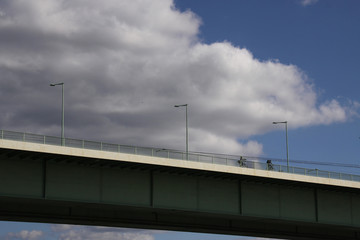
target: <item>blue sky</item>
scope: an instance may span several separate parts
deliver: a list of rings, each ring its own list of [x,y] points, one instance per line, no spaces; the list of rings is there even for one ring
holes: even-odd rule
[[[4,130],[24,131],[50,135],[59,135],[59,89],[48,87],[51,82],[66,82],[66,136],[127,144],[184,149],[183,112],[173,108],[174,104],[189,103],[190,151],[208,151],[285,159],[285,134],[283,126],[271,125],[273,121],[289,121],[289,159],[357,165],[352,168],[334,168],[330,166],[312,167],[360,174],[360,124],[359,120],[360,40],[360,2],[356,0],[339,1],[335,0],[278,0],[274,1],[260,0],[175,0],[175,8],[166,0],[126,3],[109,0],[101,6],[93,0],[85,7],[79,0],[66,9],[58,0],[22,2],[18,0],[5,0],[0,3],[0,92],[1,107],[0,126]],[[0,222],[0,239],[61,239],[71,230],[81,232],[77,227],[56,228],[50,225]],[[221,239],[248,239],[240,237],[170,232],[133,231],[132,240],[139,236],[157,240],[174,239],[200,240]],[[126,230],[113,231],[115,237],[128,240],[123,234]],[[97,231],[85,227],[89,234]],[[254,97],[265,96],[261,101]],[[100,9],[96,14],[91,8]],[[271,106],[274,111],[266,111]]]
[[[320,101],[333,98],[343,103],[350,101],[359,102],[358,85],[359,87],[360,65],[360,32],[358,28],[360,21],[359,11],[360,5],[359,1],[309,1],[309,5],[304,5],[305,1],[264,1],[260,0],[248,1],[228,0],[225,5],[222,1],[209,0],[205,8],[202,1],[181,0],[175,2],[183,10],[189,9],[201,17],[200,38],[207,43],[228,41],[237,46],[249,49],[255,57],[263,61],[275,59],[285,64],[294,64],[303,71],[315,86]],[[289,152],[290,158],[309,161],[346,163],[360,165],[359,155],[360,151],[360,125],[358,116],[353,116],[344,123],[340,123],[291,129],[291,122],[289,122]],[[265,155],[278,158],[285,158],[285,144],[282,149],[279,143],[284,143],[285,134],[279,131],[250,137],[263,143]],[[360,173],[360,169],[342,168],[344,172]],[[269,125],[273,121],[283,121],[287,119],[269,119]]]

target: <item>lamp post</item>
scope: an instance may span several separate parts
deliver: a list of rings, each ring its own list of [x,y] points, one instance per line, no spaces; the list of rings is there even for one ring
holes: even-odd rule
[[[284,122],[273,122],[273,124],[285,124],[286,138],[286,149],[287,165],[287,172],[289,172],[289,160],[288,145],[288,130],[287,123],[289,122],[285,121],[282,121]]]
[[[62,82],[60,83],[50,84],[51,87],[60,85],[62,86],[62,112],[61,129],[61,145],[63,146],[65,145],[64,130],[64,83]]]
[[[187,109],[188,105],[189,104],[184,104],[180,105],[176,105],[173,107],[185,107],[186,109],[186,160],[189,160],[188,149],[188,107]]]

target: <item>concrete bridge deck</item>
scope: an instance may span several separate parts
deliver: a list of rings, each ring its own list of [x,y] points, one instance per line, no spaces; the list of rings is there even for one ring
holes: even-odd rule
[[[0,219],[5,220],[50,222],[131,227],[232,234],[295,239],[360,239],[360,182],[312,176],[218,164],[170,159],[162,157],[139,155],[51,145],[0,139]]]

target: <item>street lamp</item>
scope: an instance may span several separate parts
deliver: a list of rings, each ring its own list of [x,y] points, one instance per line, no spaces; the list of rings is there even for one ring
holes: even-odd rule
[[[186,160],[189,160],[188,149],[188,107],[187,109],[188,105],[189,104],[184,104],[180,105],[176,105],[173,107],[185,107],[186,109]]]
[[[284,122],[273,122],[273,124],[285,124],[286,136],[286,148],[287,164],[287,170],[289,173],[289,161],[288,146],[288,132],[287,123],[289,122],[285,121],[282,121]]]
[[[61,129],[61,145],[63,146],[65,145],[64,130],[64,83],[62,82],[60,83],[50,84],[51,87],[60,85],[62,86],[62,112]]]

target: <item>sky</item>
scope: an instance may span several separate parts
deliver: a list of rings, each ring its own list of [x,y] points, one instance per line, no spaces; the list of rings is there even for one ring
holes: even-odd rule
[[[185,150],[185,108],[173,108],[177,104],[188,104],[189,130],[189,150],[281,159],[286,159],[284,124],[273,125],[272,121],[288,121],[289,155],[290,161],[323,162],[331,165],[306,165],[306,167],[360,174],[360,124],[359,120],[360,40],[360,2],[356,0],[339,1],[335,0],[229,0],[225,1],[213,0],[46,0],[0,0],[0,125],[0,129],[59,136],[61,124],[61,88],[48,86],[52,83],[64,82],[65,104],[65,137],[131,145]],[[153,240],[174,239],[248,239],[243,237],[125,229],[110,229],[62,225],[32,224],[1,222],[0,227],[0,239],[90,239],[149,239]]]

